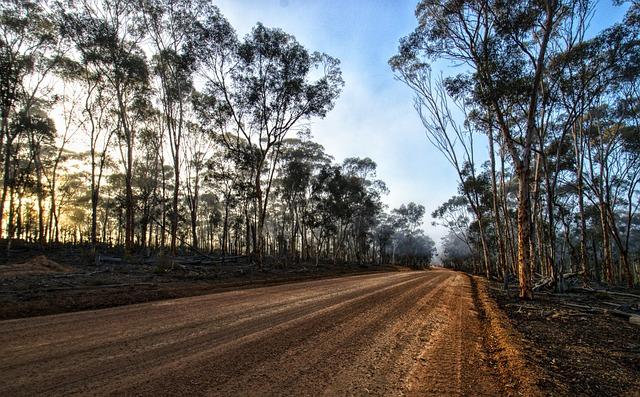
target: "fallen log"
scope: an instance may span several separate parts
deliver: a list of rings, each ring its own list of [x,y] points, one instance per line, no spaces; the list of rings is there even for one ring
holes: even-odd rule
[[[606,309],[597,308],[590,306],[577,304],[569,303],[560,303],[561,305],[575,309],[586,310],[591,313],[604,313]]]
[[[619,309],[623,306],[617,303],[611,302],[601,302],[601,303],[615,308],[615,309]]]
[[[640,299],[640,295],[628,293],[618,292],[605,290],[603,289],[595,289],[580,287],[574,287],[573,289],[578,291],[592,293],[598,293],[610,295],[615,296],[627,297],[631,298]]]
[[[124,262],[122,258],[106,256],[104,255],[98,254],[99,255],[96,255],[95,263],[96,261],[96,266],[98,266],[102,263],[119,263]]]
[[[43,289],[37,290],[34,292],[43,292],[66,291],[84,290],[91,289],[101,289],[116,288],[125,287],[148,286],[158,286],[154,283],[139,282],[141,283],[123,284],[116,284],[94,285],[80,286],[60,287],[45,288]]]
[[[537,283],[533,286],[533,291],[538,291],[545,288],[550,287],[554,282],[555,281],[551,278],[547,278],[549,279],[544,279]]]
[[[157,264],[161,260],[171,263],[185,265],[210,265],[230,263],[238,263],[239,261],[248,257],[244,255],[239,255],[235,256],[217,257],[188,257],[190,256],[182,257],[160,257],[148,258],[144,260],[144,263],[149,264]]]
[[[615,296],[629,297],[631,298],[640,299],[640,295],[628,293],[624,293],[611,291],[601,290],[595,290],[596,294],[598,292],[604,293]]]
[[[600,308],[584,305],[569,303],[560,303],[561,305],[577,309],[586,310],[592,313],[608,314],[610,315],[628,320],[631,324],[640,325],[640,315],[635,314],[626,312],[616,309],[606,309]]]
[[[627,319],[631,324],[635,325],[640,326],[640,315],[629,313],[618,310],[612,310],[608,312],[615,316]]]
[[[52,276],[52,278],[69,278],[79,276],[90,276],[101,273],[105,273],[109,271],[107,270],[100,270],[96,271],[87,273],[77,273],[79,272],[73,273],[69,273],[57,275]]]

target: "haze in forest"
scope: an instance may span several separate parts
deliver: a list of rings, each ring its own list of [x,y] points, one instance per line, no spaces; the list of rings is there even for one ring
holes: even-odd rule
[[[99,247],[146,255],[183,252],[245,255],[262,270],[265,258],[282,256],[297,261],[370,262],[380,264],[399,255],[418,268],[431,262],[437,241],[446,260],[462,260],[465,267],[506,278],[513,272],[529,284],[534,266],[556,278],[566,269],[594,267],[598,279],[633,282],[637,210],[637,154],[634,150],[636,22],[637,5],[575,1],[512,5],[469,2],[349,2],[336,6],[321,2],[212,2],[204,0],[83,1],[65,0],[24,2],[6,0],[3,4],[2,138],[4,142],[0,234],[7,234],[7,254],[14,242],[87,244],[95,255]],[[589,249],[605,263],[587,263]],[[530,298],[531,285],[521,286]]]
[[[312,129],[313,137],[339,160],[352,156],[371,157],[378,165],[378,176],[389,185],[390,191],[384,200],[392,209],[410,201],[424,205],[427,211],[423,228],[438,244],[447,231],[445,227],[432,224],[431,213],[457,191],[456,175],[437,150],[425,140],[423,127],[414,111],[412,94],[390,74],[388,59],[397,52],[398,38],[414,30],[416,1],[410,0],[348,0],[337,3],[317,0],[216,0],[214,2],[240,32],[247,33],[256,21],[291,32],[303,43],[334,55],[340,59],[345,82],[344,90],[334,109],[325,119],[314,121]],[[614,6],[612,0],[604,0],[597,3],[590,29],[591,35],[623,17],[627,6]],[[457,64],[439,60],[434,69],[449,76]],[[480,159],[486,160],[485,142],[480,136],[477,150]]]

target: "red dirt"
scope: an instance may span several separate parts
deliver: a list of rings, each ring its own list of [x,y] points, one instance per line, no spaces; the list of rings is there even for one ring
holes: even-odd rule
[[[0,322],[0,395],[85,394],[150,395],[337,395],[514,395],[521,392],[497,365],[491,341],[485,334],[491,331],[485,317],[482,292],[468,276],[450,271],[435,270],[424,272],[387,273],[318,280],[91,311],[5,321]]]

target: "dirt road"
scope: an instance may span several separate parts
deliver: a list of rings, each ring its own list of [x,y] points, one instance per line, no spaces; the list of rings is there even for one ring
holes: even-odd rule
[[[483,326],[475,306],[473,284],[466,275],[443,270],[388,273],[312,281],[99,310],[0,322],[0,396],[32,395],[230,395],[342,396],[347,395],[502,395],[500,378],[493,372],[485,350]]]

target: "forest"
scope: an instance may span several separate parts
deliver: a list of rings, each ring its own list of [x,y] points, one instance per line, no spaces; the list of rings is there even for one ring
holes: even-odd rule
[[[89,246],[91,253],[114,252],[129,255],[245,255],[260,268],[268,257],[280,262],[401,263],[419,267],[430,264],[436,245],[421,228],[426,208],[411,202],[391,210],[383,203],[388,187],[376,177],[376,163],[369,158],[350,157],[338,164],[312,137],[312,124],[332,110],[344,86],[339,59],[307,48],[285,31],[256,23],[250,33],[241,38],[217,7],[207,0],[60,0],[48,2],[8,0],[2,2],[1,29],[2,192],[0,210],[0,234],[6,241],[6,256],[17,241],[39,247],[68,244]],[[594,282],[633,287],[640,277],[640,135],[639,130],[640,6],[637,2],[621,3],[627,15],[597,33],[591,27],[595,3],[583,0],[544,2],[446,2],[423,0],[416,6],[417,28],[401,40],[397,54],[388,61],[395,76],[415,94],[414,104],[429,142],[440,151],[457,175],[458,193],[431,213],[435,223],[450,231],[442,242],[442,264],[506,281],[517,275],[521,298],[532,298],[535,278],[564,291],[564,276],[579,276],[584,285]],[[447,73],[432,73],[433,62],[453,62]]]
[[[260,269],[267,257],[282,262],[386,263],[395,261],[418,267],[430,264],[436,244],[420,229],[425,208],[412,202],[390,210],[381,201],[388,191],[383,181],[376,179],[376,163],[368,158],[348,158],[339,164],[311,137],[312,122],[331,111],[344,85],[338,58],[305,48],[289,33],[257,23],[249,34],[241,38],[215,5],[206,0],[69,0],[45,1],[3,0],[0,13],[0,60],[2,192],[0,210],[0,236],[6,240],[6,256],[18,242],[37,247],[53,247],[66,244],[87,246],[93,254],[113,251],[125,255],[247,255]]]
[[[640,59],[640,2],[616,2],[627,10],[624,18],[597,32],[592,28],[596,2],[586,1],[446,1],[422,0],[415,9],[419,27],[401,40],[398,52],[389,62],[397,77],[413,91],[415,107],[429,140],[443,155],[458,177],[458,192],[433,212],[434,219],[450,231],[442,243],[445,265],[506,280],[517,274],[521,298],[533,298],[534,278],[563,292],[567,276],[577,276],[584,286],[594,283],[632,287],[640,281]],[[453,67],[446,73],[433,73],[432,65],[441,62]]]

